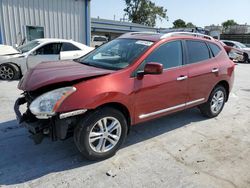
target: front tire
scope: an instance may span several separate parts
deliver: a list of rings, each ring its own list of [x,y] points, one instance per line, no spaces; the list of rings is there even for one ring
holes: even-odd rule
[[[120,147],[124,141],[126,137],[127,133],[127,122],[123,114],[119,111],[113,108],[108,107],[104,107],[91,112],[81,119],[74,132],[74,140],[76,145],[78,149],[84,157],[90,160],[102,160],[113,156]]]
[[[215,117],[219,115],[223,109],[226,101],[227,95],[226,91],[224,87],[220,85],[219,85],[215,87],[211,93],[207,102],[199,106],[200,112],[206,117],[211,118]]]
[[[244,58],[243,63],[248,63],[249,62],[249,58],[248,54],[245,53],[243,54]]]
[[[7,63],[9,64],[4,64],[0,65],[0,78],[4,80],[14,80],[19,79],[21,74],[19,69],[16,65],[12,64],[11,64]]]

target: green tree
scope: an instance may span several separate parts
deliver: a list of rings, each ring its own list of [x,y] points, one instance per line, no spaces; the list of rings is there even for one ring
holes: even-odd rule
[[[174,25],[173,28],[185,28],[186,26],[186,22],[185,21],[181,19],[178,19],[174,21],[173,24]]]
[[[228,20],[222,23],[223,29],[225,29],[225,30],[229,28],[229,27],[234,25],[238,25],[238,23],[233,20]]]
[[[126,7],[124,10],[126,15],[128,15],[128,19],[134,23],[137,23],[145,25],[154,27],[156,24],[156,20],[159,19],[162,21],[163,19],[167,19],[167,13],[166,15],[167,9],[164,9],[164,7],[158,6],[150,0],[125,0],[126,6]]]
[[[186,25],[187,28],[192,28],[196,27],[192,22],[188,22]]]

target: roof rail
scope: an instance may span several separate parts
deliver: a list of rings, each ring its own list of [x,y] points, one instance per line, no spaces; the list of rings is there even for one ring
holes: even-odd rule
[[[134,35],[139,34],[157,34],[159,33],[148,31],[144,31],[140,32],[129,32],[128,34]]]
[[[199,33],[187,32],[169,32],[171,33],[167,33],[161,36],[161,40],[162,39],[175,36],[191,36],[203,38],[214,41],[216,40],[212,37],[204,34]]]

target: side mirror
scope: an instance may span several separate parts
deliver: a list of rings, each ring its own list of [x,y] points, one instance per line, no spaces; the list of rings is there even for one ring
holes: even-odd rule
[[[34,51],[30,53],[30,56],[36,56],[37,55],[37,51]]]
[[[156,75],[162,74],[163,70],[163,65],[159,63],[151,62],[149,63],[147,63],[144,68],[144,71],[141,71],[137,72],[137,77],[140,79],[145,75],[147,74]]]

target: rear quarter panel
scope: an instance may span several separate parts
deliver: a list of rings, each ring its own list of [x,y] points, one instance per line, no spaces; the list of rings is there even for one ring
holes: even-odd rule
[[[214,59],[217,61],[219,68],[218,76],[216,81],[212,88],[209,90],[211,90],[209,94],[208,92],[207,100],[209,96],[214,87],[220,82],[222,81],[226,81],[229,85],[229,92],[231,91],[233,86],[234,80],[234,75],[235,63],[231,60],[229,58],[225,52],[223,52]]]

